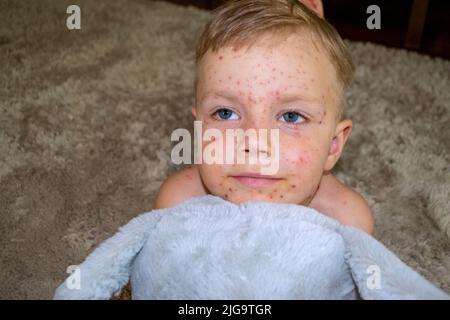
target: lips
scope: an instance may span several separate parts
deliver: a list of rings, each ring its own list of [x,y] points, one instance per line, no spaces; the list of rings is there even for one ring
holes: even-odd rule
[[[269,186],[283,179],[280,178],[276,178],[272,176],[267,176],[258,174],[248,173],[243,173],[232,177],[242,184],[249,187],[255,188]]]

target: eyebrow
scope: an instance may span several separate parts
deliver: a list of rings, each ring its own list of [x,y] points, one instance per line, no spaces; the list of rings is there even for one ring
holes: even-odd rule
[[[314,104],[321,107],[325,107],[319,102],[304,95],[291,93],[290,94],[280,95],[279,97],[279,101],[284,103],[300,101]],[[213,98],[224,98],[234,102],[239,103],[241,99],[237,96],[232,93],[225,91],[220,90],[216,92],[207,92],[201,97],[200,102],[202,102],[207,99],[212,97]]]

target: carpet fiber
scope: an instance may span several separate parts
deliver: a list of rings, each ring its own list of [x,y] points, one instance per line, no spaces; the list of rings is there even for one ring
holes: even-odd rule
[[[81,10],[81,30],[69,31],[66,27],[66,8],[72,1],[19,1],[2,0],[0,4],[0,220],[0,298],[50,299],[55,288],[66,276],[66,266],[80,263],[99,243],[115,233],[119,227],[140,213],[151,210],[152,202],[160,184],[176,167],[170,164],[170,132],[179,127],[193,128],[189,109],[193,105],[194,49],[197,34],[211,14],[207,12],[166,3],[140,0],[91,1],[77,0]],[[337,177],[362,194],[373,209],[376,222],[375,236],[403,260],[436,285],[450,293],[450,179],[449,164],[450,142],[450,62],[371,44],[349,43],[357,68],[355,81],[349,93],[348,115],[354,122],[354,129],[342,157],[334,171]]]

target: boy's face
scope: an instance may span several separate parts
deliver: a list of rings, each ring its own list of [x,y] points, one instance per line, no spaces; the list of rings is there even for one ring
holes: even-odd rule
[[[307,34],[296,34],[285,38],[273,46],[266,46],[272,42],[270,36],[261,38],[254,47],[241,49],[223,48],[216,53],[207,52],[198,65],[197,104],[193,111],[195,118],[202,121],[203,131],[210,128],[219,129],[225,138],[225,129],[279,129],[279,170],[270,177],[250,177],[250,174],[260,174],[261,165],[239,164],[200,164],[199,168],[203,183],[211,193],[236,203],[251,200],[294,203],[308,206],[319,186],[322,175],[331,169],[339,158],[352,125],[350,120],[337,122],[337,82],[334,69],[325,53],[318,51]],[[245,140],[242,146],[235,147],[245,152],[255,147]],[[265,153],[272,153],[268,147]],[[210,143],[205,141],[203,148]]]

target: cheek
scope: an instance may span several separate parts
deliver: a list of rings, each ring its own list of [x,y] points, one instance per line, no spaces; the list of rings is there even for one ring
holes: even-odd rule
[[[308,150],[290,150],[289,151],[283,152],[281,158],[284,159],[283,163],[285,164],[287,168],[293,170],[301,168],[310,167],[313,161],[312,162],[313,157]]]
[[[309,167],[313,163],[316,156],[314,150],[316,150],[315,146],[311,144],[309,139],[298,139],[291,141],[291,139],[287,139],[281,142],[281,149],[280,158],[285,166],[292,169]]]
[[[221,187],[223,178],[226,174],[221,165],[211,164],[206,164],[204,163],[199,165],[199,169],[202,180],[208,188],[209,189],[214,189],[217,187]]]

